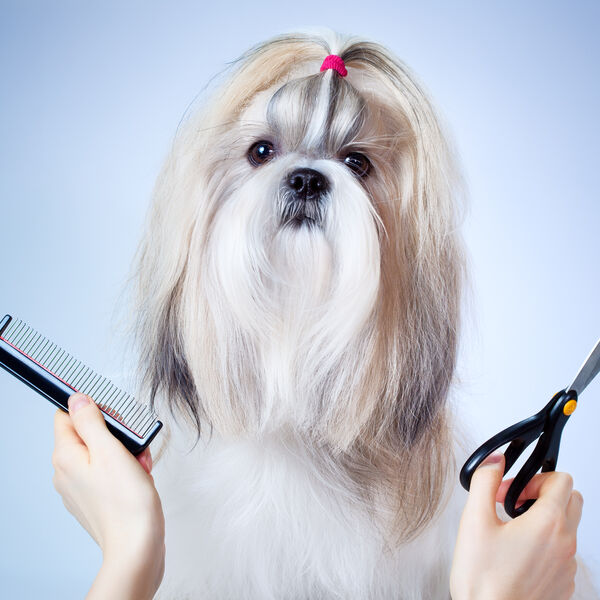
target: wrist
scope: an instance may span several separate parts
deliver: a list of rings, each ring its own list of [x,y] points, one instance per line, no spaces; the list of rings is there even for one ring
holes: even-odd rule
[[[152,600],[161,582],[164,571],[164,543],[161,548],[156,548],[142,553],[132,554],[128,551],[105,553],[100,570],[85,600],[104,600],[109,597],[113,600]]]
[[[109,597],[113,600],[152,600],[162,580],[165,560],[164,528],[156,527],[143,532],[137,531],[138,536],[130,530],[126,536],[119,536],[111,537],[103,547],[103,559],[101,568],[85,600],[104,600]]]

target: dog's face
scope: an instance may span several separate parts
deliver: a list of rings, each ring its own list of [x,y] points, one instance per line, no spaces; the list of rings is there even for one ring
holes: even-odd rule
[[[223,308],[217,323],[229,330],[236,327],[260,355],[262,376],[259,386],[262,405],[271,419],[304,421],[321,394],[313,386],[332,377],[342,353],[350,351],[364,357],[365,350],[355,347],[359,335],[373,315],[380,287],[381,241],[387,232],[382,219],[391,198],[398,194],[396,173],[390,178],[396,150],[402,145],[402,129],[392,140],[385,128],[381,106],[369,106],[362,95],[336,73],[332,72],[299,76],[284,84],[277,84],[253,97],[236,120],[218,133],[219,149],[211,159],[211,180],[216,187],[210,196],[203,249],[204,271],[214,276],[219,289],[210,302]]]

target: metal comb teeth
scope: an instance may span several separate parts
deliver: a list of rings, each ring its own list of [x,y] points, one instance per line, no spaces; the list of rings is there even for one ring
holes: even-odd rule
[[[150,434],[154,437],[162,425],[157,419],[155,412],[145,405],[136,402],[134,397],[116,386],[109,379],[98,374],[19,319],[13,318],[8,315],[0,321],[0,339],[11,347],[24,357],[16,356],[20,360],[35,362],[31,367],[41,373],[53,377],[64,385],[58,384],[62,389],[61,399],[56,398],[52,393],[45,392],[37,385],[32,385],[30,379],[16,368],[1,364],[8,370],[62,408],[66,410],[66,396],[75,391],[82,392],[92,397],[101,410],[105,413],[105,418],[109,424],[114,420],[139,438],[145,438]],[[150,442],[146,440],[144,447]]]

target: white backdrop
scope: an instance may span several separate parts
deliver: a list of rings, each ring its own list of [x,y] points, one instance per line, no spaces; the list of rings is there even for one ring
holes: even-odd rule
[[[469,433],[477,442],[541,408],[554,392],[568,384],[600,334],[598,259],[599,199],[597,189],[599,121],[598,71],[600,8],[599,3],[519,2],[364,2],[325,3],[305,0],[295,6],[270,0],[209,6],[199,2],[23,2],[0,0],[0,310],[20,317],[104,375],[127,387],[127,363],[133,362],[116,335],[115,317],[155,178],[182,114],[210,77],[254,43],[281,32],[318,25],[373,38],[390,47],[417,72],[454,136],[470,191],[471,209],[464,226],[472,264],[472,305],[463,344],[457,400]],[[0,598],[82,598],[100,564],[100,551],[64,508],[51,483],[52,406],[5,373],[0,373],[3,430],[0,436],[0,528]],[[600,583],[600,491],[597,462],[600,415],[600,380],[590,385],[564,432],[559,467],[572,473],[586,500],[578,545]]]

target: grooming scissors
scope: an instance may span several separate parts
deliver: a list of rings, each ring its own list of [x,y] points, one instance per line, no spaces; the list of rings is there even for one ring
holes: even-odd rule
[[[539,439],[531,454],[517,474],[507,492],[504,503],[505,511],[513,518],[525,513],[534,503],[535,499],[528,499],[520,507],[515,506],[519,497],[529,481],[541,467],[542,472],[555,471],[562,429],[577,406],[578,398],[587,386],[600,371],[600,339],[579,371],[572,384],[563,390],[556,393],[545,407],[537,413],[505,429],[491,438],[477,449],[464,464],[460,473],[460,482],[468,492],[474,471],[490,454],[505,444],[510,444],[504,452],[505,460],[504,475],[508,472],[518,458],[534,440]]]

